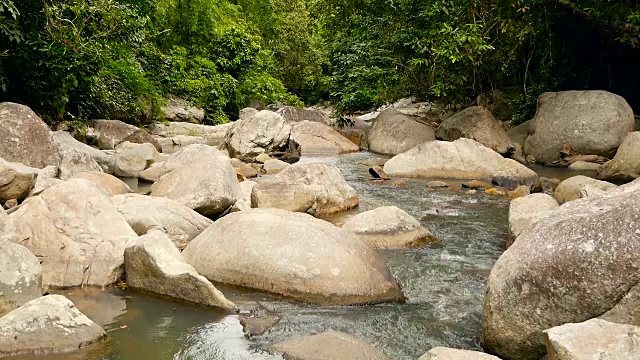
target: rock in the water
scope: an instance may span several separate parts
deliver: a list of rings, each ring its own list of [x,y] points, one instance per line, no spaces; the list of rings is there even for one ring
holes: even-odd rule
[[[617,186],[608,182],[598,180],[585,176],[579,175],[567,179],[561,182],[554,191],[553,195],[557,202],[561,204],[570,201],[585,197],[595,196],[617,187]]]
[[[133,143],[126,141],[119,144],[115,147],[116,154],[120,156],[133,156],[144,159],[146,162],[146,167],[150,166],[150,165],[159,160],[160,154],[152,144],[148,143],[139,144],[137,143]]]
[[[182,255],[200,273],[212,281],[249,287],[280,294],[302,301],[324,304],[357,304],[400,301],[404,298],[401,289],[377,253],[353,234],[306,214],[293,213],[277,209],[252,209],[228,215],[217,221],[189,244]]]
[[[168,121],[172,121],[194,123],[199,124],[203,122],[205,115],[205,111],[202,109],[194,106],[187,101],[176,97],[170,97],[169,102],[166,106],[162,106],[161,109]]]
[[[238,159],[234,158],[230,160],[233,168],[239,179],[252,178],[258,176],[258,171],[249,165]]]
[[[294,125],[291,134],[291,139],[295,141],[300,146],[302,155],[337,155],[347,153],[356,152],[361,149],[352,142],[330,127],[321,123],[305,120]]]
[[[525,230],[532,226],[536,222],[548,215],[559,207],[558,202],[550,195],[539,193],[537,193],[512,200],[510,204],[509,213],[509,224],[511,232],[514,236],[518,236]]]
[[[127,245],[125,252],[125,268],[127,276],[127,285],[135,289],[139,289],[197,304],[214,307],[218,307],[231,311],[237,311],[236,306],[230,301],[203,276],[199,275],[193,267],[185,262],[180,252],[164,232],[154,230]]]
[[[55,287],[68,287],[88,285],[106,286],[115,282],[121,274],[125,244],[138,237],[111,203],[107,192],[92,182],[84,179],[71,179],[48,189],[38,196],[29,199],[14,213],[10,217],[12,240],[26,247],[39,258],[42,264],[43,285]]]
[[[93,128],[98,135],[97,142],[98,149],[107,150],[113,150],[118,145],[126,141],[139,144],[150,143],[159,151],[163,150],[155,138],[145,131],[132,125],[130,125],[118,120],[94,120],[92,123]]]
[[[428,188],[435,189],[442,189],[451,187],[445,182],[435,180],[437,181],[430,181],[427,185]]]
[[[236,212],[237,211],[243,211],[251,208],[251,195],[253,187],[258,183],[252,181],[244,181],[239,184],[238,199],[235,205],[233,206],[232,211]]]
[[[71,352],[106,339],[106,334],[103,329],[80,312],[70,300],[60,295],[48,295],[31,301],[0,318],[0,357],[18,355],[39,355]]]
[[[500,360],[499,358],[491,355],[475,351],[463,350],[441,347],[437,347],[430,350],[425,354],[417,360]]]
[[[93,183],[101,188],[108,193],[109,196],[112,196],[130,193],[132,192],[131,188],[125,183],[121,180],[111,175],[105,173],[97,172],[83,172],[85,173],[80,173],[74,176],[74,178],[84,179],[89,181]]]
[[[286,359],[303,360],[324,360],[328,359],[337,360],[389,360],[389,358],[380,350],[362,340],[347,334],[333,331],[329,331],[315,335],[303,337],[299,339],[290,340],[276,344],[271,349],[278,353],[282,353]]]
[[[45,123],[29,108],[25,106],[8,102],[0,103],[0,157],[8,162],[17,162],[33,168],[43,168],[50,165],[58,166],[60,161],[60,146]]]
[[[616,180],[623,180],[634,179],[640,177],[640,131],[629,133],[619,147],[613,160],[605,163],[599,171],[598,177],[601,179]]]
[[[620,145],[627,134],[634,131],[635,125],[633,111],[623,97],[604,91],[566,91],[554,93],[544,93],[539,97],[536,115],[529,125],[529,135],[525,143],[525,154],[533,155],[538,162],[543,163],[553,162],[560,159],[563,146],[568,144],[574,152],[581,154],[598,155],[610,157]]]
[[[257,184],[252,190],[252,208],[276,208],[299,212],[306,212],[315,216],[328,215],[348,210],[357,207],[359,203],[359,196],[352,187],[348,185],[339,169],[334,165],[326,163],[305,163],[290,166],[271,178]]]
[[[246,337],[251,337],[256,336],[263,335],[280,322],[281,318],[277,316],[267,315],[262,316],[241,316],[240,323],[243,327],[243,331]]]
[[[287,167],[291,166],[290,164],[280,160],[276,159],[269,159],[264,162],[263,170],[267,172],[266,173],[270,175],[276,174],[287,168]]]
[[[74,151],[86,154],[91,157],[99,164],[103,171],[111,174],[114,172],[115,162],[115,157],[104,152],[96,148],[92,147],[77,140],[70,134],[67,132],[61,131],[57,131],[53,133],[53,135],[60,145],[62,152],[69,151]]]
[[[358,214],[346,221],[341,228],[354,233],[361,239],[375,248],[406,248],[417,247],[428,242],[436,242],[437,240],[426,228],[421,225],[419,221],[404,211],[394,206],[386,206]]]
[[[286,121],[293,122],[299,122],[308,121],[328,125],[330,121],[323,113],[317,110],[313,110],[297,108],[291,106],[287,106],[278,110],[277,113],[281,115]]]
[[[555,178],[550,178],[540,177],[536,183],[533,187],[533,192],[540,193],[544,193],[552,196],[554,192],[560,183],[560,180]]]
[[[238,182],[235,172],[230,163],[229,159],[219,156],[203,156],[193,163],[181,167],[163,176],[152,186],[151,191],[152,196],[169,198],[206,216],[219,214],[236,203],[238,195]]]
[[[27,302],[42,296],[41,281],[41,267],[37,258],[26,248],[18,244],[8,241],[0,239],[0,317],[9,312],[21,306]],[[0,235],[2,232],[2,226],[0,223]],[[2,215],[0,215],[0,222],[2,222]]]
[[[385,164],[384,171],[391,176],[439,178],[474,179],[490,179],[499,185],[514,188],[520,185],[533,185],[538,177],[534,171],[511,159],[506,159],[494,151],[471,139],[461,138],[453,142],[433,141],[420,145],[402,154],[395,156]]]
[[[85,172],[104,172],[103,168],[98,164],[92,156],[86,153],[75,150],[66,150],[62,152],[62,159],[59,167],[60,171],[59,176],[60,180],[67,180],[73,177],[77,174]]]
[[[482,181],[476,180],[472,180],[470,181],[466,181],[461,184],[463,188],[478,190],[486,190],[490,189],[494,186],[493,185]]]
[[[289,144],[289,139],[292,127],[290,123],[284,119],[281,115],[267,110],[264,110],[247,119],[242,119],[235,122],[228,131],[225,140],[225,146],[232,157],[254,157],[259,154],[284,150]]]
[[[403,153],[413,148],[418,145],[435,140],[435,134],[433,129],[428,125],[418,121],[414,118],[403,114],[394,109],[388,109],[383,112],[377,117],[370,130],[368,138],[369,144],[369,148],[372,152],[395,155]]]
[[[574,171],[597,171],[600,169],[601,165],[596,163],[581,161],[577,161],[569,165],[568,169]]]
[[[580,323],[571,323],[545,330],[545,341],[550,360],[587,360],[591,359],[628,360],[640,359],[640,347],[638,343],[640,339],[640,327],[631,325],[613,323],[598,319],[593,319]]]
[[[36,183],[38,175],[38,170],[19,163],[14,163],[6,162],[0,159],[0,201],[5,201],[14,199],[21,200],[27,197],[27,196]]]
[[[212,221],[191,209],[172,200],[159,197],[153,197],[135,194],[113,196],[110,200],[136,233],[140,236],[147,234],[150,230],[159,230],[165,232],[173,242],[176,247],[181,250],[185,248],[190,241],[211,225]]]
[[[233,124],[231,123],[213,126],[195,124],[183,122],[171,122],[167,124],[159,123],[153,124],[150,128],[151,134],[173,139],[173,142],[180,143],[178,145],[188,145],[181,142],[188,139],[182,138],[175,138],[179,136],[186,136],[204,138],[206,144],[212,146],[220,146],[224,141],[225,136],[228,130]]]
[[[530,191],[530,187],[528,186],[522,185],[513,190],[507,192],[508,197],[512,200],[515,199],[527,196],[531,193]]]
[[[462,137],[472,139],[478,142],[502,155],[507,155],[514,152],[515,148],[511,140],[500,123],[495,119],[489,110],[479,106],[472,106],[452,116],[444,121],[438,128],[436,132],[436,138],[447,141],[454,141]]]
[[[494,266],[489,277],[484,306],[483,343],[488,351],[506,359],[539,360],[545,353],[543,330],[567,323],[583,321],[609,312],[623,302],[628,294],[640,281],[640,213],[637,206],[640,202],[640,180],[595,197],[576,200],[557,208],[553,213],[524,230],[515,242],[499,259]],[[607,320],[616,321],[622,316],[632,314],[638,315],[637,309],[640,305],[636,299],[635,306],[628,306]],[[637,325],[640,321],[638,317],[625,316],[625,320]]]

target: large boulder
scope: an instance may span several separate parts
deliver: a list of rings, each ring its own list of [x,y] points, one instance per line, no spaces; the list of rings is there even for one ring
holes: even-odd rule
[[[335,165],[317,162],[313,163],[296,164],[286,168],[271,178],[260,182],[252,189],[252,208],[278,208],[298,212],[306,212],[315,216],[328,215],[348,210],[357,207],[359,203],[359,197],[355,190],[347,183],[339,169]]]
[[[305,360],[323,360],[327,359],[338,360],[390,360],[381,350],[360,339],[348,334],[334,331],[327,331],[322,333],[297,339],[290,340],[279,343],[272,346],[272,351],[282,354],[286,359]]]
[[[441,347],[437,347],[430,350],[425,354],[417,360],[501,360],[494,356],[487,354],[475,351],[454,349],[450,348]]]
[[[494,151],[471,139],[461,138],[453,142],[433,141],[417,146],[406,152],[396,156],[385,163],[384,170],[390,176],[436,178],[478,179],[491,179],[499,185],[514,188],[520,185],[534,185],[538,177],[534,171],[511,159],[506,159]]]
[[[511,233],[515,236],[519,236],[524,231],[541,219],[548,215],[559,207],[558,202],[550,195],[542,193],[535,193],[523,197],[517,198],[511,201],[509,209],[509,225]]]
[[[138,237],[111,203],[107,192],[90,181],[83,179],[72,179],[49,188],[36,197],[28,198],[15,213],[11,214],[9,223],[12,240],[25,246],[40,259],[42,266],[43,285],[53,287],[68,287],[88,285],[105,286],[113,283],[121,276],[125,243]]]
[[[35,168],[43,168],[50,165],[57,166],[60,161],[60,146],[45,123],[28,107],[13,103],[5,102],[0,104],[0,157],[9,162],[17,162]]]
[[[292,127],[290,122],[284,119],[281,115],[267,110],[264,110],[249,118],[236,121],[231,127],[227,133],[225,140],[225,146],[229,153],[233,157],[244,157],[242,158],[254,157],[259,154],[285,150],[289,145],[289,139]]]
[[[493,116],[489,110],[479,106],[472,106],[452,116],[441,123],[436,132],[436,138],[447,141],[454,141],[460,138],[467,138],[475,140],[502,155],[511,155],[515,150],[514,145],[502,126]]]
[[[384,206],[356,215],[348,220],[343,224],[342,228],[356,234],[362,240],[375,248],[404,248],[417,247],[425,243],[437,241],[437,239],[416,219],[404,211],[394,206]]]
[[[0,318],[0,357],[20,355],[40,355],[71,352],[106,339],[106,334],[103,329],[80,312],[70,300],[60,295],[48,295],[31,301]]]
[[[325,304],[357,304],[402,301],[404,297],[398,284],[375,250],[350,233],[322,220],[316,219],[307,214],[295,213],[277,209],[252,209],[228,215],[217,221],[190,243],[183,252],[184,259],[200,273],[212,281],[254,288],[287,296],[302,301]]]
[[[165,233],[155,230],[128,244],[125,251],[124,260],[128,286],[146,291],[205,306],[218,307],[231,311],[236,311],[237,307],[230,301],[204,277],[198,274],[194,268],[185,262],[180,252]]]
[[[640,180],[609,191],[599,196],[576,200],[559,207],[553,213],[522,232],[515,242],[497,261],[490,274],[484,303],[483,342],[486,350],[505,359],[539,360],[545,353],[542,331],[567,323],[580,322],[608,313],[607,319],[614,322],[623,320],[635,325],[640,325],[640,296],[629,297],[640,280],[640,213],[636,205],[640,203]]]
[[[26,248],[18,244],[8,241],[0,239],[0,317],[9,312],[21,306],[27,302],[42,296],[41,281],[41,267],[37,258]],[[0,235],[2,232],[2,225],[0,225]]]
[[[86,154],[93,158],[93,160],[99,164],[103,171],[111,174],[114,172],[115,160],[114,156],[76,140],[70,133],[63,131],[57,131],[52,134],[60,145],[62,152],[69,151],[74,151]]]
[[[105,173],[97,172],[84,172],[78,174],[74,176],[74,178],[83,179],[87,180],[93,183],[105,191],[106,191],[109,196],[113,196],[123,194],[127,194],[132,192],[131,188],[125,183],[121,180],[111,175]]]
[[[428,125],[418,121],[412,117],[401,113],[394,109],[389,109],[382,112],[376,119],[369,132],[368,139],[369,147],[370,151],[378,153],[396,155],[404,152],[418,145],[435,140],[434,130]]]
[[[206,216],[219,214],[236,203],[238,195],[238,180],[228,158],[217,156],[203,156],[193,163],[181,167],[163,176],[152,186],[151,191],[152,196],[169,198]]]
[[[16,199],[21,200],[27,197],[37,181],[38,173],[37,169],[32,168],[19,163],[14,163],[6,162],[0,159],[0,201],[4,201]]]
[[[321,123],[304,120],[294,125],[291,134],[291,139],[295,141],[300,147],[302,155],[337,155],[345,153],[356,152],[360,150],[358,146],[327,125]]]
[[[203,122],[205,115],[205,111],[201,108],[195,107],[187,101],[176,97],[170,97],[166,105],[161,107],[161,109],[164,114],[165,118],[169,121],[186,122],[199,124]]]
[[[594,179],[583,175],[579,175],[567,179],[561,182],[554,191],[553,196],[559,204],[585,197],[595,196],[617,187],[617,186],[611,183]]]
[[[136,194],[128,194],[111,197],[111,200],[118,211],[125,219],[136,233],[140,236],[147,234],[150,230],[160,230],[166,233],[173,242],[176,247],[181,250],[185,248],[188,243],[208,227],[213,222],[191,209],[172,200],[159,197],[153,197]]]
[[[214,157],[219,157],[228,159],[228,156],[215,147],[202,144],[193,144],[184,147],[171,155],[164,163],[164,168],[166,172],[170,172],[184,166],[189,165],[203,158]]]
[[[620,180],[634,179],[640,177],[640,131],[636,131],[628,134],[618,149],[613,160],[606,163],[599,169],[598,178],[602,179],[615,180],[622,179]]]
[[[152,144],[148,143],[139,144],[137,143],[133,143],[126,141],[119,144],[115,147],[116,154],[120,156],[133,156],[144,159],[146,163],[145,168],[157,161],[159,161],[160,155],[156,148]]]
[[[126,141],[139,144],[148,143],[153,144],[158,151],[163,150],[155,138],[145,131],[132,125],[130,125],[118,120],[94,120],[92,123],[93,128],[98,135],[97,142],[97,146],[103,150],[113,150],[118,145]]]
[[[328,117],[324,115],[321,111],[297,108],[290,106],[285,106],[277,111],[286,121],[293,122],[297,122],[308,121],[325,125],[329,125],[330,121]]]
[[[634,131],[635,123],[633,111],[623,97],[604,91],[567,91],[554,93],[544,93],[538,99],[537,113],[529,126],[529,135],[525,143],[525,154],[534,156],[538,163],[547,163],[561,159],[561,150],[565,144],[570,146],[573,151],[580,154],[601,155],[610,158],[620,145],[627,134]]]
[[[62,159],[59,168],[59,178],[62,180],[67,180],[80,173],[87,172],[104,172],[103,168],[99,165],[93,157],[87,153],[75,150],[64,150],[62,153]]]
[[[199,137],[205,139],[206,144],[212,146],[218,146],[223,143],[227,132],[234,123],[229,123],[215,126],[203,125],[181,122],[172,122],[167,124],[161,123],[156,123],[151,126],[150,130],[153,135],[162,136],[162,137],[176,139],[177,136],[182,136]]]
[[[545,341],[550,360],[608,359],[613,360],[629,360],[640,359],[640,348],[637,343],[640,336],[640,327],[631,325],[613,323],[598,319],[592,319],[582,323],[571,323],[545,330]]]

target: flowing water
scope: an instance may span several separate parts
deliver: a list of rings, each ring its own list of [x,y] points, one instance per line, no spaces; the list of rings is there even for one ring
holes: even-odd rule
[[[303,159],[303,161],[326,161],[336,164],[360,195],[361,205],[355,212],[366,211],[380,206],[396,205],[416,217],[441,240],[439,244],[408,250],[384,250],[380,253],[404,289],[407,303],[351,307],[306,305],[252,290],[218,286],[222,291],[243,310],[258,309],[260,313],[269,312],[282,318],[268,334],[250,339],[244,338],[238,315],[226,315],[212,310],[195,308],[126,291],[89,289],[81,289],[62,293],[69,296],[83,312],[105,327],[110,338],[108,342],[74,354],[45,358],[50,359],[113,359],[136,360],[193,359],[273,359],[266,350],[274,343],[331,329],[356,335],[379,347],[393,359],[416,359],[432,347],[441,346],[469,349],[480,349],[482,309],[486,280],[492,266],[503,251],[508,237],[508,200],[480,193],[472,195],[460,190],[425,190],[425,182],[408,180],[393,184],[373,182],[362,162],[372,157],[368,152],[320,159]],[[339,224],[354,212],[328,220]]]

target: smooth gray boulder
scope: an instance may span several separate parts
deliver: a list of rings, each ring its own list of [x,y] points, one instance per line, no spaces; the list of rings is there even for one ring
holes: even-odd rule
[[[389,109],[382,112],[375,120],[368,134],[368,143],[370,151],[378,153],[395,155],[403,153],[416,146],[436,139],[434,131],[431,126],[421,122],[410,116],[401,113],[395,109]]]
[[[144,158],[134,154],[117,154],[116,157],[115,167],[114,171],[114,175],[121,177],[133,178],[137,178],[141,172],[147,168],[147,162]]]
[[[37,181],[38,174],[38,170],[19,163],[15,163],[7,162],[0,158],[0,201],[4,201],[16,199],[21,200],[27,197]]]
[[[90,285],[105,286],[113,283],[121,276],[125,243],[138,237],[109,200],[109,193],[90,181],[76,178],[63,182],[44,191],[38,196],[30,198],[22,204],[18,210],[9,216],[10,239],[28,248],[42,262],[42,281],[45,286],[61,288]]]
[[[23,164],[27,166],[40,169],[50,165],[58,166],[60,159],[60,146],[45,123],[29,108],[25,106],[8,102],[4,102],[0,104],[0,157],[8,162],[15,162]]]
[[[183,166],[161,177],[151,188],[151,196],[166,197],[194,210],[205,216],[219,214],[236,203],[238,196],[238,180],[228,158],[210,155],[202,157],[198,160],[188,165]]]
[[[148,143],[139,144],[137,143],[133,143],[126,141],[119,144],[115,147],[115,152],[120,156],[125,156],[129,155],[141,158],[145,160],[146,164],[145,168],[157,161],[159,161],[160,155],[158,151],[152,144]]]
[[[355,234],[362,240],[375,248],[406,248],[417,247],[425,243],[432,242],[437,242],[437,238],[416,219],[404,211],[394,206],[386,206],[358,214],[348,220],[343,224],[342,228]]]
[[[524,145],[524,154],[534,156],[538,163],[549,163],[560,159],[563,146],[568,144],[575,153],[589,155],[600,155],[610,158],[623,141],[627,134],[634,131],[635,123],[633,111],[623,97],[604,91],[566,91],[554,93],[550,92],[542,94],[538,99],[537,110],[535,117],[529,125],[528,136]]]
[[[325,125],[329,125],[330,121],[328,117],[324,115],[321,111],[311,109],[303,109],[290,106],[286,106],[275,112],[283,117],[286,121],[293,122],[299,122],[308,121]]]
[[[460,138],[467,138],[475,140],[502,155],[510,155],[515,151],[515,147],[499,121],[494,118],[490,111],[480,106],[472,106],[448,118],[440,125],[436,131],[436,137],[441,140],[450,141],[454,141]]]
[[[103,172],[104,170],[92,156],[86,153],[75,150],[64,150],[62,153],[62,159],[59,166],[59,178],[62,180],[67,180],[80,173],[87,172]]]
[[[608,180],[626,180],[640,178],[640,131],[636,131],[628,134],[618,149],[614,158],[610,161],[604,164],[601,169],[598,169],[598,178]]]
[[[361,148],[330,127],[321,123],[304,120],[293,125],[291,135],[291,139],[299,145],[303,156],[322,155],[328,156],[354,152],[358,152]]]
[[[384,172],[393,177],[449,178],[462,179],[490,179],[499,185],[512,188],[522,185],[532,186],[538,178],[537,174],[532,170],[521,164],[511,159],[506,159],[499,154],[474,140],[461,138],[453,142],[433,141],[417,146],[406,152],[396,156],[386,162],[384,166]]]
[[[598,319],[591,319],[581,323],[571,323],[545,330],[545,342],[550,360],[579,360],[583,359],[614,360],[629,360],[640,359],[640,348],[637,344],[640,340],[640,327],[631,325],[613,323]]]
[[[582,161],[577,161],[569,165],[568,169],[574,171],[598,171],[601,167],[602,165],[597,163]]]
[[[27,302],[42,296],[41,277],[41,267],[37,258],[26,248],[20,245],[0,238],[0,317],[9,312],[21,306]],[[2,224],[0,224],[0,234],[2,234]],[[0,222],[2,222],[2,215],[0,215]]]
[[[552,196],[542,193],[536,193],[514,199],[510,202],[509,213],[509,225],[511,233],[517,237],[524,231],[541,219],[547,216],[559,207],[558,203]]]
[[[70,134],[64,131],[57,131],[52,133],[54,137],[60,145],[62,153],[66,151],[74,151],[86,154],[91,157],[99,164],[103,171],[112,174],[114,171],[115,161],[115,157],[104,152],[96,148],[90,146],[77,140]]]
[[[31,301],[0,318],[0,357],[22,355],[41,355],[72,352],[106,339],[105,331],[79,311],[71,301],[60,295],[48,295]]]
[[[263,110],[251,117],[246,119],[241,119],[233,123],[226,135],[224,147],[228,150],[231,157],[240,157],[245,158],[254,157],[259,154],[280,151],[288,147],[292,127],[290,122],[286,120],[279,114],[267,110]]]
[[[498,260],[490,273],[484,305],[483,343],[486,350],[505,359],[539,360],[546,353],[543,338],[544,330],[567,323],[580,322],[606,314],[609,321],[626,321],[634,325],[640,325],[640,296],[628,296],[635,292],[640,280],[640,214],[637,207],[640,202],[640,180],[597,196],[574,200],[558,208],[550,215],[523,231],[511,247]]]
[[[269,159],[264,162],[263,170],[269,175],[273,175],[276,174],[292,165],[290,164],[285,162],[277,159]]]
[[[305,360],[324,360],[328,359],[337,360],[389,360],[389,358],[380,350],[368,343],[351,335],[344,333],[332,331],[328,331],[314,335],[286,341],[273,345],[271,351],[282,354],[286,359]]]
[[[173,139],[174,142],[180,142],[186,140],[185,138],[175,138],[178,136],[186,136],[204,138],[206,144],[212,146],[218,146],[223,143],[227,132],[233,123],[222,124],[214,126],[195,124],[184,122],[171,122],[167,124],[161,123],[156,123],[150,126],[150,130],[153,135],[160,136]],[[188,145],[186,144],[175,144],[178,145]]]
[[[455,349],[443,347],[437,347],[430,350],[425,354],[417,360],[500,360],[499,358],[491,355],[475,351]]]
[[[596,196],[617,187],[616,185],[608,182],[594,179],[583,175],[579,175],[567,179],[561,182],[556,188],[553,194],[553,196],[559,204],[585,197]]]
[[[401,301],[405,298],[398,284],[374,249],[365,244],[354,235],[325,221],[317,219],[307,214],[295,213],[277,209],[250,209],[228,215],[217,221],[192,241],[182,253],[186,261],[211,281],[249,287],[283,295],[301,301],[323,304],[359,304]]]
[[[313,163],[300,163],[291,165],[272,177],[258,183],[252,190],[252,208],[276,208],[298,212],[305,212],[317,216],[328,215],[348,210],[357,207],[359,203],[359,197],[355,190],[347,183],[339,169],[334,165],[326,163],[317,162]]]
[[[164,161],[164,168],[167,173],[184,166],[189,165],[203,158],[211,157],[220,157],[230,159],[227,155],[221,151],[217,147],[201,144],[193,144],[184,147],[169,156],[169,158]]]
[[[194,106],[186,100],[173,96],[169,96],[168,103],[160,108],[163,113],[166,120],[170,121],[185,122],[198,124],[202,123],[205,117],[205,111],[201,108]]]
[[[105,173],[97,172],[84,172],[78,174],[74,176],[74,178],[83,179],[87,180],[93,183],[105,191],[110,196],[132,193],[133,192],[129,186],[121,180],[111,175]]]
[[[199,214],[193,210],[172,200],[158,197],[153,197],[137,194],[115,195],[110,199],[118,211],[124,218],[139,237],[153,230],[159,230],[167,234],[177,248],[183,250],[190,241],[212,224],[211,220]]]
[[[125,250],[124,261],[128,286],[161,295],[201,305],[212,307],[218,307],[228,311],[237,311],[237,307],[230,301],[203,276],[199,275],[193,267],[185,262],[179,250],[175,246],[170,238],[163,231],[153,230],[128,244]]]
[[[148,143],[152,144],[159,151],[163,150],[155,138],[144,130],[117,120],[92,120],[92,126],[97,136],[97,145],[100,150],[113,150],[118,145],[126,141],[139,144]]]

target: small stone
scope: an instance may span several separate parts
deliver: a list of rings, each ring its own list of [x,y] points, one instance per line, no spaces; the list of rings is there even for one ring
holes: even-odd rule
[[[442,181],[432,181],[427,184],[428,189],[429,188],[435,189],[442,188],[449,188],[449,185],[446,183]]]
[[[290,164],[280,160],[276,159],[272,159],[265,161],[263,169],[267,172],[266,173],[270,175],[276,174],[280,172],[291,165]]]
[[[277,316],[267,315],[262,316],[241,316],[240,323],[243,327],[244,334],[248,337],[252,337],[262,335],[266,333],[280,322],[281,318]]]
[[[518,186],[515,190],[508,191],[507,194],[509,198],[513,200],[514,199],[526,196],[530,194],[530,188],[527,186]]]
[[[471,181],[463,182],[462,185],[463,189],[464,188],[476,190],[487,190],[492,188],[494,187],[490,184],[482,181],[477,180],[473,180]]]
[[[264,153],[262,153],[255,157],[255,160],[256,162],[264,164],[266,161],[271,159],[271,158],[268,154]]]
[[[568,169],[574,171],[598,171],[602,165],[596,163],[581,161],[577,161],[569,165]]]
[[[527,155],[526,158],[526,162],[531,165],[536,164],[536,158],[532,155]]]
[[[502,196],[506,196],[507,195],[507,191],[505,189],[501,188],[492,188],[485,190],[485,193],[492,195]]]
[[[469,190],[465,193],[469,195],[473,195],[477,194],[477,190],[473,189]]]
[[[389,178],[387,174],[386,174],[381,166],[374,166],[370,168],[369,167],[369,172],[374,178],[378,179],[389,180]]]
[[[298,339],[290,340],[276,344],[272,348],[275,352],[282,353],[286,359],[307,360],[329,359],[338,360],[389,360],[389,358],[382,352],[366,342],[362,340],[347,334],[333,331],[328,331],[323,333]]]

